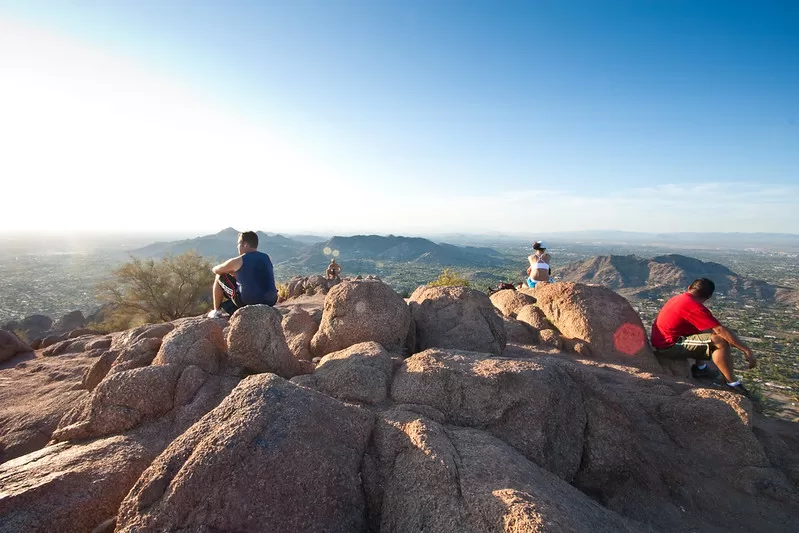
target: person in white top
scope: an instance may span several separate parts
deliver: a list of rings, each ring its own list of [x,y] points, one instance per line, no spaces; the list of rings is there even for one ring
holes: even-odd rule
[[[527,285],[532,288],[535,287],[537,282],[542,282],[552,281],[551,276],[550,254],[546,252],[546,244],[542,241],[536,241],[533,245],[534,253],[528,257],[529,265],[528,272]]]

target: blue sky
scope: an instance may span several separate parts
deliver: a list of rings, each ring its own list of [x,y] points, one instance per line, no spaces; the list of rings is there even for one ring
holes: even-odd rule
[[[0,86],[0,113],[13,118],[0,124],[0,141],[14,156],[0,160],[0,175],[9,176],[17,193],[37,196],[40,212],[31,217],[29,204],[15,206],[1,229],[92,229],[101,221],[108,229],[209,231],[229,226],[277,231],[419,234],[450,231],[494,231],[517,234],[603,228],[648,231],[763,231],[799,233],[799,6],[796,2],[570,1],[315,1],[265,2],[116,1],[0,2],[0,65],[7,81]],[[89,197],[91,210],[77,208]]]

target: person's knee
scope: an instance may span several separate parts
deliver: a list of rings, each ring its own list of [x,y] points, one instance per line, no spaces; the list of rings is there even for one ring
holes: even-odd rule
[[[711,334],[711,343],[718,349],[729,349],[729,344],[727,340],[716,334]]]

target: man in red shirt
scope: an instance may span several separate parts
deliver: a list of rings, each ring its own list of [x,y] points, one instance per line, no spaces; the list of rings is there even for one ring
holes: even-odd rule
[[[751,349],[731,330],[722,325],[703,304],[713,295],[715,284],[707,278],[696,279],[689,287],[688,291],[670,299],[661,310],[652,325],[651,341],[656,354],[663,357],[678,359],[695,359],[697,363],[711,359],[725,378],[728,389],[741,394],[748,395],[748,391],[735,376],[731,354],[731,345],[743,351],[750,368],[756,367],[756,358]],[[714,372],[704,363],[692,365],[692,374],[695,378],[714,377]]]

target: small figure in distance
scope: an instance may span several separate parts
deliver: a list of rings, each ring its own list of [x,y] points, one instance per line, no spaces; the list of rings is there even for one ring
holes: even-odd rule
[[[712,280],[703,277],[694,281],[685,293],[672,297],[662,308],[652,324],[651,341],[656,354],[662,357],[677,359],[693,359],[697,362],[691,368],[693,378],[717,378],[717,372],[709,368],[705,362],[711,359],[723,376],[728,390],[747,396],[749,392],[735,376],[730,346],[735,346],[743,352],[750,368],[756,367],[756,357],[750,348],[734,332],[721,324],[704,304],[712,295],[716,287]]]
[[[546,244],[542,241],[536,241],[533,246],[534,253],[527,257],[530,265],[527,270],[528,276],[526,280],[528,288],[534,288],[538,282],[547,282],[552,281],[551,274],[551,265],[550,267],[551,258],[550,254],[546,252]]]
[[[267,254],[258,251],[258,235],[252,231],[247,231],[239,234],[237,245],[239,255],[213,267],[212,271],[216,275],[212,290],[214,308],[207,317],[215,318],[222,317],[222,310],[231,316],[238,308],[248,305],[261,304],[272,306],[276,304],[278,296],[271,259]]]
[[[335,258],[332,258],[327,268],[326,272],[326,276],[328,280],[332,280],[339,279],[339,275],[341,271],[340,264],[336,263]]]

